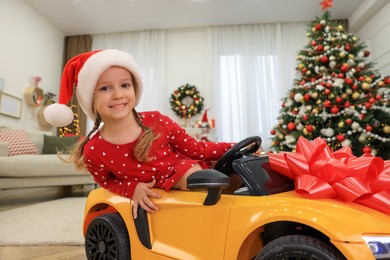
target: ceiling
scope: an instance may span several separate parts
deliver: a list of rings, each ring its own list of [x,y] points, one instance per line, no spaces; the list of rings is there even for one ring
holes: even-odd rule
[[[309,21],[322,14],[320,3],[324,0],[24,0],[47,20],[63,33],[68,36],[73,35],[92,34],[153,29],[163,29],[197,27],[221,25],[280,22]],[[365,0],[333,0],[333,5],[331,12],[331,19],[345,19],[350,17]]]

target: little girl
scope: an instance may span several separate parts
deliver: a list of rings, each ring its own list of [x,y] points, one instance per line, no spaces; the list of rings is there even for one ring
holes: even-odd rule
[[[189,135],[173,120],[157,112],[137,112],[135,108],[141,97],[143,85],[138,68],[132,56],[128,53],[117,50],[104,50],[84,53],[71,59],[65,66],[60,87],[59,104],[53,104],[45,110],[46,121],[57,127],[69,125],[73,119],[73,112],[66,106],[73,94],[73,84],[76,84],[76,95],[81,107],[88,117],[95,122],[94,127],[90,132],[75,148],[71,153],[70,160],[79,169],[86,167],[98,184],[102,187],[112,192],[132,199],[134,216],[136,219],[138,205],[148,212],[152,213],[159,209],[149,198],[160,198],[159,194],[152,191],[151,187],[162,188],[166,190],[175,189],[186,190],[186,181],[188,176],[197,171],[209,167],[207,162],[218,159],[234,145],[230,143],[199,142]]]

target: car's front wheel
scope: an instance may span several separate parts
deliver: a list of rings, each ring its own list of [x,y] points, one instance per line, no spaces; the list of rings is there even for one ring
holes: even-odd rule
[[[295,259],[306,260],[310,259],[315,260],[335,260],[346,259],[341,256],[332,248],[326,244],[314,238],[300,235],[290,235],[275,239],[263,247],[255,259],[258,260],[293,260]]]
[[[129,238],[126,226],[123,220],[118,214],[108,213],[99,216],[92,220],[88,227],[85,238],[85,246],[86,254],[88,259],[105,259],[126,260],[130,260],[130,245]]]

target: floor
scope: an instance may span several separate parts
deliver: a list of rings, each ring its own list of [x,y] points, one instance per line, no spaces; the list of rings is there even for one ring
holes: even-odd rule
[[[92,187],[83,187],[52,188],[33,189],[23,190],[12,190],[0,191],[0,211],[21,207],[37,203],[65,197],[78,196],[87,196]],[[25,259],[32,260],[54,260],[58,259],[67,260],[82,260],[86,259],[84,248],[84,246],[4,246],[0,247],[0,259],[9,260],[21,260]]]

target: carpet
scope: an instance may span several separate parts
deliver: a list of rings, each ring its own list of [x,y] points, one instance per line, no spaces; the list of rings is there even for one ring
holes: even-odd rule
[[[44,202],[0,212],[0,246],[11,245],[63,245],[84,245],[84,239],[82,233],[82,226],[86,197],[70,197]]]

